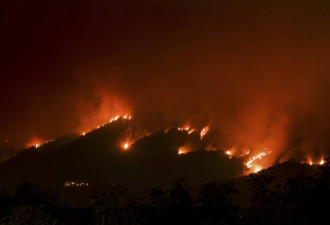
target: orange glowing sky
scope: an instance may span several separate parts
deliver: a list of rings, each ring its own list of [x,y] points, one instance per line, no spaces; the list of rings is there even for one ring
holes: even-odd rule
[[[11,145],[24,146],[35,137],[45,140],[76,132],[86,132],[106,122],[115,115],[133,114],[135,126],[152,131],[164,128],[183,126],[186,122],[199,129],[208,126],[215,133],[210,141],[217,146],[235,146],[237,154],[243,154],[246,149],[257,152],[265,148],[272,149],[272,157],[267,158],[269,164],[288,158],[298,150],[311,154],[323,154],[330,151],[330,119],[330,69],[328,63],[330,51],[330,31],[329,3],[322,1],[267,1],[257,0],[250,2],[239,0],[233,2],[196,0],[192,1],[131,1],[127,3],[99,1],[64,1],[48,2],[37,0],[23,2],[15,0],[3,2],[1,6],[6,13],[1,14],[0,28],[2,32],[0,39],[1,56],[0,99],[0,140],[9,139]]]

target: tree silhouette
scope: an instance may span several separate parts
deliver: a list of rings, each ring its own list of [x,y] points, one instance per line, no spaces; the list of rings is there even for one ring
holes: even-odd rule
[[[95,219],[94,217],[95,224],[100,225],[130,225],[141,224],[141,218],[138,205],[137,200],[129,197],[126,189],[125,189],[119,185],[115,185],[109,189],[108,192],[101,192],[95,193],[92,197],[90,202],[90,206],[94,213]]]
[[[199,210],[201,215],[201,219],[203,224],[238,224],[238,211],[239,213],[238,207],[232,203],[232,194],[237,193],[237,191],[234,187],[232,183],[224,184],[218,184],[215,182],[211,182],[213,183],[208,183],[202,186],[199,193],[197,198],[197,202],[199,205]]]

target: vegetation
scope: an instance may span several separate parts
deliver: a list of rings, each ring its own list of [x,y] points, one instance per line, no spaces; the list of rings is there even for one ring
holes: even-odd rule
[[[330,196],[330,162],[328,158],[325,164],[321,166],[321,172],[313,176],[308,176],[301,174],[289,179],[282,185],[273,185],[274,176],[263,171],[259,173],[250,175],[249,182],[252,192],[251,204],[247,207],[241,208],[233,202],[232,197],[237,191],[232,183],[220,184],[213,182],[203,185],[198,192],[194,193],[184,180],[176,180],[168,191],[157,188],[150,189],[150,197],[148,201],[139,200],[129,195],[128,191],[120,185],[114,185],[106,191],[96,193],[90,197],[89,203],[84,208],[75,208],[57,203],[58,196],[52,190],[45,190],[29,183],[21,184],[14,195],[10,195],[5,189],[0,189],[0,224],[11,225],[58,225],[62,224],[75,225],[154,225],[182,225],[186,224],[193,225],[240,225],[273,225],[277,224],[286,225],[293,225],[328,224],[330,220],[329,208]]]

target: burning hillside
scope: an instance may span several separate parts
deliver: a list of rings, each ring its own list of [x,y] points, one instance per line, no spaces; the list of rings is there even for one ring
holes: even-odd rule
[[[228,148],[213,140],[217,133],[213,131],[210,125],[205,126],[195,127],[186,122],[185,125],[174,128],[167,128],[159,133],[165,136],[172,134],[180,135],[184,138],[177,144],[176,151],[178,155],[183,155],[197,151],[219,151],[232,160],[240,159],[243,169],[240,174],[256,173],[273,165],[274,159],[271,157],[277,157],[271,150],[265,147],[261,150],[254,148],[249,149],[245,148],[239,148],[235,146]],[[95,125],[93,130],[84,129],[80,137],[87,138],[94,133],[103,129],[115,123],[120,125],[117,130],[116,138],[109,144],[125,152],[130,151],[135,151],[135,143],[139,143],[143,140],[150,138],[156,135],[160,131],[154,131],[141,127],[136,127],[142,123],[134,121],[132,114],[117,114],[105,122],[107,123]],[[56,139],[45,141],[39,138],[33,138],[27,146],[37,149],[43,146],[56,141]],[[306,155],[301,159],[294,159],[297,161],[311,165],[317,164],[322,165],[324,162],[324,157],[317,159]],[[155,151],[163,145],[161,142],[157,143],[154,143]],[[164,148],[163,152],[171,152],[172,147]],[[170,147],[173,140],[167,140]]]

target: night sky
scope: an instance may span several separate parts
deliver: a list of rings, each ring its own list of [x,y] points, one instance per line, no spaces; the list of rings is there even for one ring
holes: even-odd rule
[[[0,138],[3,143],[6,138],[11,146],[24,146],[34,137],[48,139],[92,128],[107,121],[113,114],[132,113],[136,122],[146,129],[152,130],[187,123],[197,126],[210,125],[211,129],[217,132],[219,143],[235,145],[239,148],[261,148],[266,146],[283,157],[300,149],[304,152],[329,152],[330,142],[330,65],[330,2],[323,0],[290,1],[238,0],[234,1],[182,0],[151,1],[63,0],[54,1],[40,0],[21,1],[17,0],[1,0],[0,8]]]

